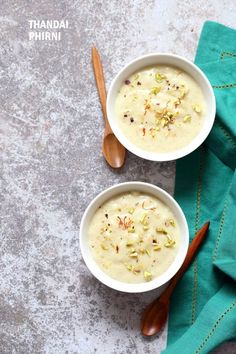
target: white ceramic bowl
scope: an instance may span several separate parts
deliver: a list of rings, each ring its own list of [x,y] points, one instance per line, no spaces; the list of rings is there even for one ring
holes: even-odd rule
[[[123,146],[136,155],[145,159],[155,161],[169,161],[178,159],[189,154],[201,145],[207,137],[214,123],[216,108],[215,98],[213,90],[209,81],[205,75],[196,65],[184,58],[173,54],[162,54],[154,53],[140,57],[134,60],[124,67],[116,76],[112,82],[108,92],[107,101],[107,114],[110,125],[114,133]],[[178,150],[166,153],[161,153],[149,152],[140,148],[135,145],[124,135],[117,122],[117,119],[115,113],[115,101],[119,90],[126,79],[136,72],[146,67],[158,65],[159,64],[164,64],[177,67],[189,74],[195,80],[202,90],[206,103],[206,113],[204,119],[204,123],[202,128],[198,135],[186,146]]]
[[[189,243],[189,235],[188,226],[184,215],[178,203],[166,192],[162,189],[154,185],[141,182],[128,182],[124,183],[118,184],[107,189],[94,198],[87,208],[82,218],[80,229],[80,246],[83,258],[88,268],[94,276],[104,284],[112,288],[123,292],[134,293],[144,292],[159,288],[170,280],[174,276],[181,266],[185,258]],[[132,284],[121,282],[112,278],[102,271],[93,258],[89,249],[88,234],[88,228],[92,218],[98,207],[111,198],[121,193],[132,191],[139,191],[150,194],[158,198],[168,205],[174,214],[180,228],[181,241],[177,255],[174,261],[170,266],[163,274],[149,282],[147,282],[136,284]]]

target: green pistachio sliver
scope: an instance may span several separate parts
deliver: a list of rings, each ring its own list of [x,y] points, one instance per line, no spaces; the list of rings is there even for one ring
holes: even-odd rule
[[[141,254],[144,254],[145,253],[145,249],[142,248],[139,250]]]
[[[133,246],[134,244],[134,242],[130,240],[131,241],[127,241],[126,246],[129,247]]]
[[[173,113],[171,111],[167,111],[166,115],[170,118],[172,118],[173,117]]]
[[[165,80],[166,76],[160,73],[156,73],[155,76],[155,78],[156,82],[161,83],[163,80],[164,78]]]
[[[160,85],[159,87],[153,87],[150,92],[151,92],[151,94],[157,95],[161,90],[161,89]]]
[[[133,266],[129,264],[125,263],[126,268],[130,271],[134,270],[133,269]]]
[[[176,242],[173,240],[171,241],[170,241],[164,244],[165,247],[169,248],[174,246]]]
[[[135,228],[133,227],[129,227],[128,229],[128,233],[134,233],[135,232]]]
[[[196,104],[192,106],[193,110],[197,113],[200,113],[201,111],[201,107],[197,104]]]
[[[165,235],[167,236],[167,240],[169,240],[163,245],[168,248],[170,247],[173,247],[175,244],[176,243],[174,239],[173,241],[173,238],[169,235]]]
[[[144,277],[146,281],[151,281],[152,279],[152,273],[148,271],[144,271]]]
[[[156,245],[153,249],[154,251],[158,251],[162,249],[161,248],[159,245]]]
[[[146,225],[146,220],[145,220],[147,216],[147,213],[144,213],[141,218],[140,221],[141,224]]]
[[[108,250],[109,249],[108,246],[107,246],[102,243],[101,246],[102,249],[104,250]]]
[[[128,210],[129,214],[133,214],[135,210],[134,208],[129,208]]]
[[[162,118],[161,121],[161,126],[164,127],[167,125],[168,121],[164,118]]]
[[[159,233],[161,233],[167,235],[168,234],[166,230],[163,228],[156,228],[156,232]]]
[[[169,222],[170,225],[174,227],[176,226],[174,219],[170,219]]]
[[[138,253],[135,251],[132,252],[128,255],[132,258],[137,258],[138,257]]]
[[[146,254],[149,256],[150,256],[150,253],[148,249],[145,249]]]
[[[140,273],[141,270],[138,268],[136,268],[132,265],[125,263],[126,268],[130,271],[135,275],[138,273]]]
[[[184,116],[183,121],[185,123],[190,122],[192,117],[190,116],[192,115],[188,114]]]
[[[149,230],[149,227],[145,225],[143,227],[144,232],[145,231]]]
[[[166,236],[168,241],[173,241],[173,239],[168,233]]]
[[[184,97],[187,93],[187,92],[186,88],[182,87],[180,90],[180,94],[178,98],[180,99],[184,98]]]

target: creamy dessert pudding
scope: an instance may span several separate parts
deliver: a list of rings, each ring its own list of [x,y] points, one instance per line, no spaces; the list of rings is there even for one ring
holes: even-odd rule
[[[177,150],[189,144],[197,135],[200,131],[204,122],[205,103],[202,91],[195,80],[191,76],[177,68],[171,66],[159,65],[158,66],[150,67],[144,69],[127,78],[120,89],[115,102],[115,112],[118,122],[120,128],[128,140],[141,149],[151,152],[165,153]]]
[[[101,269],[111,277],[122,282],[129,283],[141,283],[152,280],[165,272],[173,262],[178,252],[180,240],[179,227],[174,214],[169,207],[160,200],[151,195],[134,191],[135,192],[124,193],[114,197],[99,207],[93,216],[88,231],[89,246],[94,259]]]

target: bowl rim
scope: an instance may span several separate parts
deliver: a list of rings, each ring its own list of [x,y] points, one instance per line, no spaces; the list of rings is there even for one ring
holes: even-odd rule
[[[117,138],[124,147],[135,155],[144,159],[159,162],[176,160],[189,154],[199,147],[205,140],[209,134],[215,121],[216,109],[216,101],[213,89],[208,79],[202,70],[191,61],[179,55],[168,53],[155,52],[140,56],[129,62],[119,70],[119,71],[113,79],[111,83],[108,91],[106,105],[107,117],[112,130]],[[181,65],[177,65],[182,62],[188,65],[191,69],[189,73],[190,75],[194,73],[200,76],[203,84],[209,94],[210,100],[209,98],[211,114],[208,114],[208,124],[206,128],[204,125],[196,137],[187,145],[177,150],[164,153],[152,152],[142,149],[131,142],[123,133],[119,127],[114,113],[113,111],[112,98],[116,94],[115,87],[120,78],[125,71],[133,67],[136,63],[140,62],[139,68],[134,69],[133,73],[152,64],[145,64],[145,61],[151,58],[155,59],[156,58],[162,59],[163,63],[166,57],[177,60],[176,66],[181,68]],[[194,75],[192,75],[194,79]]]
[[[80,227],[79,236],[80,248],[83,259],[87,267],[93,275],[102,283],[115,290],[128,293],[141,293],[160,288],[168,283],[168,282],[177,272],[183,263],[186,256],[189,244],[189,231],[187,221],[181,208],[175,199],[167,192],[161,188],[150,183],[135,181],[130,181],[116,184],[102,191],[94,198],[92,200],[87,207],[82,217]],[[139,190],[145,193],[153,195],[163,201],[166,205],[170,207],[175,216],[178,214],[178,222],[182,224],[182,229],[180,225],[180,230],[182,238],[182,241],[175,259],[163,274],[149,282],[137,283],[127,283],[116,280],[112,278],[101,269],[93,258],[89,249],[88,241],[86,241],[87,233],[86,223],[88,224],[99,205],[100,205],[117,195],[132,190]]]

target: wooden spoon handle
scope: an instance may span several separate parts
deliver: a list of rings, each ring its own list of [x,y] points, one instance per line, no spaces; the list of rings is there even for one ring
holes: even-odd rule
[[[179,280],[185,272],[189,266],[200,246],[207,233],[210,223],[211,222],[208,222],[204,224],[204,225],[197,233],[193,239],[190,245],[185,259],[181,267],[174,277],[171,280],[169,285],[159,298],[159,300],[163,300],[167,302]]]
[[[92,60],[94,73],[97,87],[101,104],[104,118],[105,124],[109,126],[106,109],[106,92],[104,76],[102,64],[100,56],[97,49],[94,47],[92,47]]]

